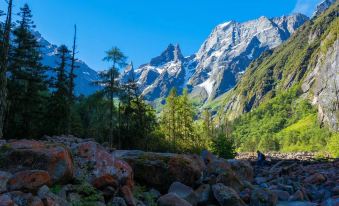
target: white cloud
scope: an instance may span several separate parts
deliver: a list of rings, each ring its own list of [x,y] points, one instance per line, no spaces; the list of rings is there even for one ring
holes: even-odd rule
[[[300,13],[304,14],[311,17],[315,10],[317,5],[324,0],[297,0],[297,2],[294,9],[293,8],[293,13]]]

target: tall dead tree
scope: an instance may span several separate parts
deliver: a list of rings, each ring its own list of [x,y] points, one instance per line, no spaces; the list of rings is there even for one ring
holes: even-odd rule
[[[6,77],[8,66],[9,57],[10,41],[10,37],[12,22],[12,13],[13,1],[9,0],[8,3],[7,15],[6,20],[4,27],[4,31],[0,49],[1,50],[0,69],[0,138],[3,138],[3,132],[5,117],[7,105],[7,75]]]
[[[77,38],[77,27],[78,26],[74,25],[74,34],[72,50],[71,62],[71,66],[69,76],[69,98],[68,96],[69,102],[69,107],[68,120],[68,124],[67,133],[70,134],[71,132],[71,108],[74,102],[74,88],[75,86],[74,81],[75,77],[76,79],[75,70],[77,67],[75,64],[77,59],[76,60],[75,54],[76,56],[76,52],[77,44],[76,46]]]

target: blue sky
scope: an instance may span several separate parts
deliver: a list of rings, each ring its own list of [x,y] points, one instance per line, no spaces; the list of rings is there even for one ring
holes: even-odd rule
[[[295,12],[311,15],[315,6],[320,0],[14,0],[16,12],[22,4],[27,2],[32,9],[37,29],[50,42],[58,45],[62,44],[71,45],[74,24],[78,24],[78,44],[79,52],[78,57],[95,70],[103,70],[109,65],[101,60],[109,48],[116,45],[129,57],[129,61],[133,61],[135,65],[146,63],[153,57],[158,55],[171,43],[179,43],[185,56],[196,52],[215,26],[226,21],[233,20],[241,22],[264,16],[272,17],[286,15]],[[4,0],[0,0],[0,8],[4,8]]]

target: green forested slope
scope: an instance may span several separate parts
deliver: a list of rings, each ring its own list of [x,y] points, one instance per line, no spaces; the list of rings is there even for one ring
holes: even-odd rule
[[[224,99],[219,111],[218,115],[228,119],[234,120],[233,123],[234,128],[233,135],[239,150],[248,151],[252,151],[257,149],[268,150],[297,151],[309,150],[314,151],[322,150],[326,148],[339,148],[339,143],[338,136],[333,130],[331,131],[325,124],[321,124],[318,119],[318,112],[316,108],[309,103],[313,97],[312,90],[303,91],[302,86],[305,80],[308,76],[321,62],[323,57],[327,54],[329,49],[336,47],[338,39],[339,20],[338,16],[339,6],[339,2],[336,2],[333,6],[324,13],[306,23],[284,44],[272,51],[267,52],[251,64],[242,78],[235,88],[224,95]],[[335,102],[336,100],[335,95],[331,97]],[[331,141],[331,145],[327,143]]]

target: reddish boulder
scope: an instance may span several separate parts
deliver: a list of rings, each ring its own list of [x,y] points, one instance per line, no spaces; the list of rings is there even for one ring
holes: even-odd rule
[[[123,186],[120,190],[125,201],[128,206],[136,206],[136,202],[134,198],[133,194],[130,188],[130,186],[129,188],[126,184],[125,186]]]
[[[24,190],[35,191],[44,185],[50,185],[51,183],[51,179],[48,172],[39,170],[31,170],[29,171],[24,171],[16,173],[8,182],[8,190],[12,191],[17,190]]]
[[[132,189],[134,184],[133,177],[133,170],[127,163],[123,161],[113,157],[105,148],[98,144],[94,142],[85,142],[77,145],[73,150],[75,158],[76,171],[76,175],[78,178],[87,177],[87,181],[91,182],[94,187],[98,188],[102,188],[106,186],[111,186],[116,187],[120,185],[128,185]]]
[[[43,170],[48,171],[53,183],[60,183],[70,181],[73,177],[73,163],[71,155],[69,150],[59,145],[51,144],[47,144],[39,141],[25,140],[18,140],[9,142],[6,146],[6,150],[3,154],[5,160],[0,164],[8,171],[15,173],[20,171],[31,170]]]

